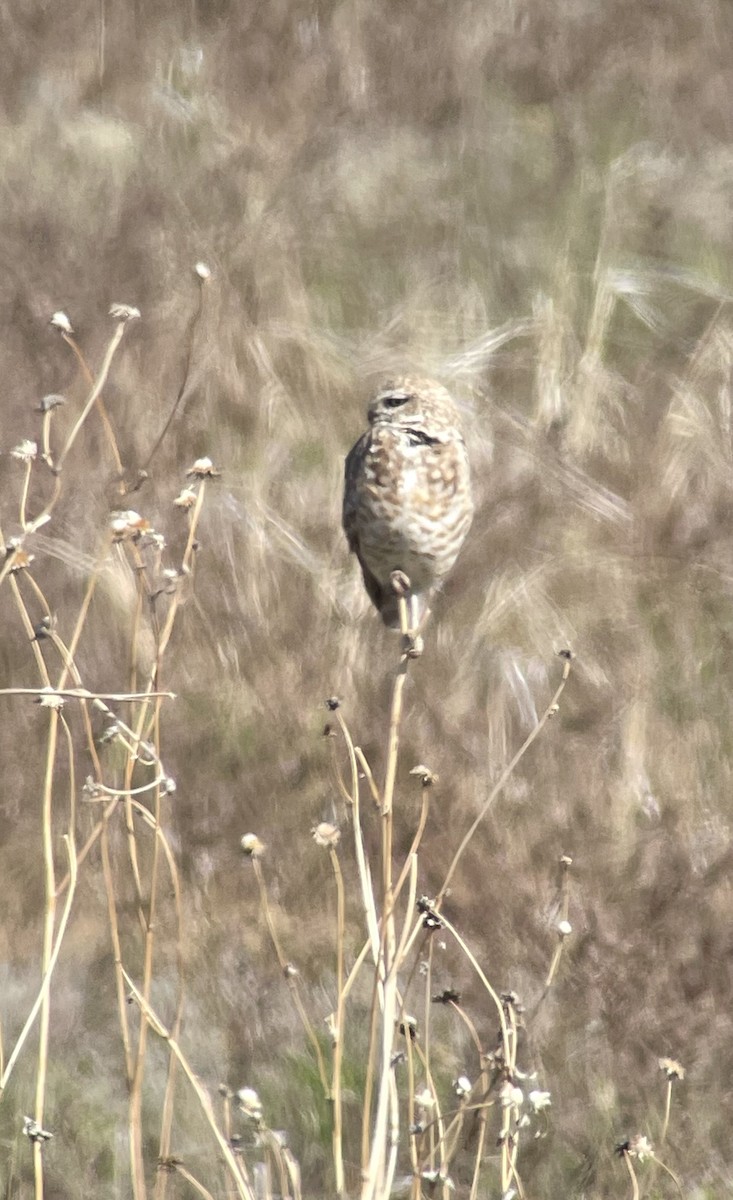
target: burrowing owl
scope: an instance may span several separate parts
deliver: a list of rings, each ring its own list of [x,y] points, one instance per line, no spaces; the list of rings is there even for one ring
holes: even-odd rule
[[[427,606],[431,593],[451,570],[471,524],[473,509],[468,460],[458,412],[448,391],[436,382],[402,377],[381,387],[368,407],[369,429],[360,437],[346,458],[343,524],[349,545],[359,560],[367,593],[389,627],[399,625],[398,603],[390,582],[391,573],[399,569],[409,577],[413,599],[412,624],[416,624]]]

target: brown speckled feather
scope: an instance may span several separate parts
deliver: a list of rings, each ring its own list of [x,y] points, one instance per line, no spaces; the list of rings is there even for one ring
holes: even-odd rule
[[[438,383],[402,378],[382,387],[369,406],[370,428],[358,440],[346,458],[343,521],[349,547],[358,557],[368,595],[390,627],[398,623],[397,604],[389,582],[392,571],[401,570],[409,577],[413,594],[424,608],[431,593],[451,570],[470,526],[473,511],[468,460],[457,411],[449,393]]]

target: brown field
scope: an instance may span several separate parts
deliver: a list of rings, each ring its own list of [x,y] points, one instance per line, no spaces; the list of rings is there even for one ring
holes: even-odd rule
[[[448,1196],[448,1184],[428,1178],[448,1154],[435,1125],[422,1139],[416,1179],[412,1100],[430,1079],[441,1112],[458,1115],[449,1169],[455,1197],[589,1200],[633,1196],[716,1200],[733,1192],[733,927],[731,815],[733,744],[733,10],[725,0],[569,0],[565,3],[361,0],[55,5],[25,0],[0,13],[0,312],[0,544],[9,548],[0,580],[0,688],[80,685],[94,693],[175,692],[175,699],[106,701],[132,733],[77,698],[54,710],[21,693],[0,695],[0,1078],[0,1191],[5,1200],[217,1196],[295,1196],[294,1160],[307,1198],[337,1196],[331,1116],[313,1041],[330,1071],[334,1052],[325,1022],[339,1001],[339,946],[348,973],[365,939],[352,809],[336,783],[351,772],[340,716],[382,782],[398,642],[371,611],[339,525],[343,458],[362,426],[372,385],[392,371],[418,370],[447,384],[463,410],[479,508],[471,532],[407,676],[394,816],[394,870],[400,872],[419,820],[421,791],[409,768],[424,762],[438,774],[417,859],[416,894],[436,897],[458,845],[526,737],[543,727],[491,802],[459,863],[442,907],[497,993],[515,992],[524,1010],[514,1074],[495,1062],[498,1008],[448,927],[421,939],[399,978],[418,1033],[395,1072],[401,1099],[395,1196]],[[339,1045],[345,1181],[340,1194],[358,1195],[373,971],[364,966]],[[516,1129],[516,1179],[507,1170],[500,1093],[510,1083],[551,1093],[551,1106]],[[360,815],[378,903],[382,821],[362,785]],[[560,856],[570,856],[568,935],[550,987],[545,986],[564,914]],[[110,513],[131,508],[151,527],[111,537]],[[314,844],[311,828],[326,820],[342,829],[337,852]],[[465,1074],[488,1107],[464,1109],[451,1084]],[[569,648],[575,655],[557,713],[544,719]],[[50,984],[16,1060],[10,1059],[50,966]],[[650,1139],[657,1162],[616,1148],[638,1134]],[[263,858],[247,862],[239,839],[252,831],[267,845]],[[118,302],[140,308],[141,319],[119,324],[107,312]],[[55,1135],[45,1144],[23,1135],[24,1115]],[[242,1112],[242,1087],[257,1089],[264,1115]],[[199,457],[210,456],[220,477],[186,477]],[[284,979],[266,919],[298,976]],[[668,1098],[662,1057],[685,1067]],[[345,926],[337,935],[337,872],[344,874]],[[109,375],[76,432],[109,349]],[[47,420],[35,409],[49,392],[66,399]],[[458,1008],[429,1003],[447,987],[461,993]],[[175,1034],[183,1060],[173,1058],[155,1018]],[[38,443],[33,462],[11,453],[25,438]],[[48,324],[57,310],[69,314],[73,337]],[[187,484],[199,498],[194,509],[172,503]],[[250,1174],[234,1184],[232,1143]],[[412,921],[404,888],[398,919]]]

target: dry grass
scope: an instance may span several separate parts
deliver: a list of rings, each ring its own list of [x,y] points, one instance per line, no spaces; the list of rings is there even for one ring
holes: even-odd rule
[[[323,736],[325,697],[336,694],[349,730],[382,780],[396,645],[369,613],[339,528],[341,469],[372,380],[396,367],[438,374],[463,404],[481,508],[406,687],[392,831],[397,876],[419,821],[421,792],[408,768],[424,761],[439,775],[419,853],[418,892],[436,896],[460,841],[552,697],[565,645],[578,655],[558,711],[497,795],[458,865],[442,909],[498,993],[515,991],[528,1011],[517,1058],[553,1096],[542,1138],[523,1137],[516,1166],[528,1196],[675,1195],[671,1177],[614,1146],[644,1133],[695,1200],[721,1196],[731,1185],[730,839],[733,451],[731,447],[731,14],[724,0],[555,5],[312,3],[112,6],[101,0],[67,14],[37,4],[0,16],[6,70],[0,74],[3,418],[0,433],[0,522],[5,545],[49,506],[51,520],[24,538],[33,562],[0,583],[0,680],[4,687],[37,688],[72,664],[90,693],[175,692],[176,700],[105,703],[133,729],[139,720],[176,787],[112,801],[104,835],[81,857],[103,807],[81,792],[87,775],[125,792],[158,777],[156,765],[134,767],[122,741],[99,743],[106,717],[72,699],[58,715],[22,695],[0,697],[1,1016],[6,1063],[53,962],[49,992],[0,1101],[0,1178],[7,1198],[26,1196],[43,1171],[47,1197],[130,1195],[130,1137],[140,1139],[135,1189],[190,1195],[183,1171],[221,1196],[226,1162],[186,1068],[208,1089],[221,1136],[253,1129],[216,1088],[256,1087],[265,1107],[254,1192],[294,1190],[292,1165],[265,1132],[286,1129],[306,1197],[332,1194],[334,1140],[316,1057],[268,938],[255,871],[241,858],[240,835],[253,829],[268,846],[261,871],[282,953],[297,963],[299,996],[330,1068],[325,1018],[338,1004],[337,879],[309,830],[323,820],[342,825],[346,975],[363,943],[363,908],[346,804],[333,779],[333,753],[348,777],[344,744]],[[116,326],[104,314],[119,300],[141,309],[114,352],[101,398],[81,425],[59,475],[8,453],[26,437],[43,444],[42,396],[64,395],[49,424],[56,457],[83,412]],[[456,987],[482,1047],[493,1048],[498,1014],[470,961],[444,931],[431,942],[431,991]],[[341,1047],[346,1186],[356,1189],[369,1036],[366,1017]],[[478,1072],[470,1027],[442,1005],[430,1017],[429,1040],[441,1106],[455,1105],[450,1080]],[[458,1194],[470,1196],[478,1137],[487,1137],[478,1196],[497,1196],[506,1177],[491,1116],[488,1133],[470,1129],[454,1161]],[[109,538],[110,511],[134,508],[168,541],[166,551]],[[209,454],[223,476],[205,481],[201,512],[173,507],[192,461]],[[572,856],[568,937],[549,992],[543,996],[565,901],[557,874],[561,854]],[[362,787],[364,848],[379,875],[380,820]],[[42,1148],[21,1132],[35,1105],[55,1137]],[[145,596],[187,557],[194,569],[152,604]],[[688,1068],[668,1101],[661,1056]],[[47,322],[59,308],[70,314],[74,346]],[[170,1057],[161,1029],[182,1049],[167,1102]],[[47,608],[55,619],[51,637],[29,641]],[[363,976],[351,999],[367,1011],[372,997]],[[116,952],[141,1000],[129,1006]],[[200,259],[213,271],[204,285],[192,271]]]

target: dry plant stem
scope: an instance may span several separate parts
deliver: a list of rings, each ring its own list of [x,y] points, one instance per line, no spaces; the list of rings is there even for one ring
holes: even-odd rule
[[[152,983],[155,908],[156,904],[159,858],[159,839],[154,839],[148,891],[149,899],[146,913],[139,869],[136,835],[134,827],[131,779],[137,754],[130,752],[126,766],[124,802],[130,860],[138,892],[138,913],[143,933],[143,975],[141,991],[145,1001],[149,1002]],[[145,1195],[145,1180],[143,1156],[142,1093],[147,1045],[147,1022],[142,1022],[139,1031],[129,1098],[130,1155],[134,1196],[139,1200]],[[154,789],[155,821],[156,828],[160,823],[160,785]],[[141,706],[139,727],[145,717],[145,706]],[[159,746],[156,740],[154,753],[159,760]],[[155,707],[157,715],[161,701],[157,701]],[[136,744],[140,744],[138,732]]]
[[[81,693],[81,678],[70,651],[66,647],[56,631],[51,629],[48,635],[62,660],[63,668],[61,679],[62,685],[68,673],[72,675],[74,682],[78,685],[77,694]],[[102,774],[94,741],[93,733],[86,700],[79,696],[82,701],[81,707],[87,742],[87,746],[98,777]],[[25,580],[34,592],[46,616],[50,619],[51,613],[47,599],[31,573],[27,571],[23,573]],[[45,689],[46,695],[49,689]]]
[[[176,1163],[172,1169],[177,1174],[187,1181],[196,1192],[205,1200],[214,1200],[212,1194],[184,1167],[182,1163]],[[163,1170],[158,1172],[160,1177],[165,1177],[167,1171]],[[156,1192],[157,1190],[157,1182],[156,1184]]]
[[[488,1122],[488,1106],[483,1103],[479,1106],[478,1114],[479,1128],[469,1200],[477,1200],[481,1169]],[[479,1079],[480,1095],[485,1095],[488,1091],[489,1083],[487,1071],[483,1070]]]
[[[378,1044],[379,1018],[380,1007],[378,1001],[380,984],[379,971],[380,962],[376,962],[372,983],[372,991],[370,1011],[370,1027],[362,1109],[361,1164],[361,1180],[366,1180],[368,1176],[371,1144],[371,1128],[374,1082]]]
[[[370,790],[371,795],[376,807],[381,808],[382,802],[380,794],[369,763],[360,747],[356,746],[354,750],[357,760],[366,779]]]
[[[428,943],[428,952],[425,962],[423,1008],[423,1058],[427,1077],[431,1077],[431,1017],[432,1011],[431,1007],[432,975],[434,940],[430,937]],[[431,1122],[429,1130],[429,1167],[433,1169],[435,1161],[435,1125]]]
[[[125,322],[121,321],[117,325],[108,347],[98,376],[93,385],[86,403],[65,443],[60,453],[57,464],[57,472],[60,473],[68,455],[77,437],[93,406],[97,400],[106,382],[113,358],[125,331]]]
[[[369,867],[365,852],[360,817],[360,793],[356,751],[348,728],[341,713],[338,709],[336,714],[347,748],[351,770],[351,798],[354,831],[355,853],[369,939],[375,964],[379,961],[379,923]]]
[[[337,1001],[335,1021],[336,1025],[333,1056],[331,1092],[333,1107],[332,1150],[333,1154],[336,1192],[339,1197],[344,1194],[343,1136],[341,1075],[345,1030],[344,971],[345,905],[343,877],[335,849],[330,847],[330,858],[336,884],[337,898],[337,928],[336,933],[337,955]]]
[[[78,646],[92,600],[99,578],[102,565],[110,545],[110,539],[106,537],[103,549],[98,556],[88,582],[86,590],[81,604],[72,636],[69,643],[68,651],[70,661],[74,660]],[[67,676],[67,671],[65,667],[59,679],[58,689],[63,689]]]
[[[675,1173],[653,1153],[650,1157],[656,1166],[660,1167],[664,1172],[670,1176],[674,1183],[680,1196],[683,1197],[683,1192],[681,1182]]]
[[[503,771],[463,839],[454,855],[443,883],[436,899],[436,905],[440,906],[462,856],[478,827],[524,755],[532,745],[554,714],[570,673],[571,665],[570,659],[565,659],[561,680],[550,702],[537,723]]]
[[[125,989],[114,880],[109,848],[108,823],[112,812],[108,810],[100,823],[101,827],[101,856],[111,940],[113,949],[118,1011],[125,1063],[126,1081],[129,1088],[133,1077],[134,1064]],[[114,800],[115,809],[118,801]]]
[[[499,1138],[501,1149],[501,1186],[502,1196],[508,1190],[511,1180],[516,1177],[516,1160],[517,1138],[512,1131],[517,1129],[519,1110],[515,1104],[511,1103],[502,1107],[502,1124]],[[510,1006],[504,1012],[508,1012],[509,1054],[504,1043],[504,1060],[509,1079],[513,1078],[516,1062],[517,1032],[514,1006]]]
[[[429,1152],[424,1164],[424,1168],[435,1169],[436,1152],[440,1162],[441,1171],[445,1165],[444,1153],[445,1137],[445,1131],[444,1118],[438,1098],[438,1091],[427,1060],[419,1045],[415,1043],[415,1051],[421,1063],[427,1085],[432,1095],[436,1115],[428,1127],[427,1131],[430,1137]]]
[[[297,977],[291,973],[289,961],[284,954],[280,943],[270,909],[264,877],[259,861],[255,858],[252,863],[259,889],[261,907],[280,968],[286,980],[307,1036],[314,1050],[318,1066],[319,1075],[326,1097],[330,1097],[330,1090],[324,1058],[312,1025],[304,1006],[297,984]]]
[[[487,978],[475,956],[459,933],[442,913],[441,918],[444,926],[456,940],[476,972],[491,998],[498,1012],[502,1038],[502,1047],[505,1060],[508,1064],[512,1063],[514,1050],[511,1044],[511,1038],[505,1015],[504,1008],[500,999]]]
[[[560,889],[561,893],[560,914],[559,921],[568,923],[570,898],[569,889],[569,863],[564,856],[560,863],[561,877]],[[545,982],[544,989],[541,999],[546,995],[554,982],[562,955],[565,940],[565,936],[562,932],[558,932],[558,939]]]
[[[396,968],[405,961],[404,956],[405,946],[409,938],[411,927],[410,915],[414,910],[416,900],[418,865],[418,859],[416,854],[412,854],[405,865],[410,867],[409,877],[410,883],[408,892],[407,913],[395,956]],[[404,999],[401,1004],[404,1010]]]
[[[26,531],[27,527],[26,514],[26,510],[29,486],[32,467],[32,461],[28,461],[26,466],[20,502],[20,511],[19,522],[22,529]]]
[[[58,736],[59,710],[50,710],[42,806],[42,833],[45,899],[42,962],[42,978],[49,977],[53,952],[56,909],[56,888],[53,855],[53,780]],[[34,1113],[35,1119],[42,1128],[48,1063],[48,1052],[50,1021],[50,993],[47,986],[42,992],[40,1015],[38,1059]],[[33,1142],[33,1161],[36,1200],[43,1200],[43,1177],[42,1144],[39,1140]]]
[[[169,642],[180,602],[180,590],[177,590],[173,595],[164,625],[159,636],[155,660],[148,679],[146,690],[150,692],[156,685],[160,669],[161,661]],[[195,503],[190,515],[189,531],[181,565],[181,572],[186,573],[191,571],[191,563],[196,537],[196,532],[204,501],[206,490],[206,479],[201,479]],[[142,730],[142,719],[139,729],[140,735]]]
[[[62,698],[83,701],[92,700],[99,700],[117,702],[126,702],[145,701],[157,698],[168,699],[176,699],[176,693],[164,691],[160,692],[116,693],[92,692],[82,687],[69,689],[45,687],[27,688],[17,687],[15,688],[0,688],[0,695],[24,695],[38,697],[52,695]]]
[[[42,424],[42,450],[41,455],[42,459],[49,467],[53,472],[54,466],[50,448],[50,429],[53,411],[49,410],[43,415]]]
[[[178,972],[178,991],[175,1017],[171,1032],[174,1038],[178,1040],[182,1021],[185,992],[185,967],[183,943],[183,914],[180,881],[174,856],[159,824],[154,826],[155,834],[160,840],[167,863],[173,889],[176,923],[176,952]],[[174,1094],[177,1065],[176,1057],[171,1052],[162,1114],[159,1153],[160,1158],[166,1158],[170,1153],[172,1131]],[[139,809],[142,818],[150,823],[153,819],[148,809],[140,804]],[[159,1195],[165,1192],[164,1182]]]
[[[107,437],[118,474],[122,476],[124,469],[115,435],[101,395],[100,393],[97,397],[96,405]],[[88,386],[93,387],[94,383],[93,374],[78,344],[72,335],[62,331],[61,337],[69,345],[76,357]],[[120,480],[120,490],[124,495],[124,486]]]
[[[395,957],[395,930],[393,900],[392,861],[393,802],[398,756],[403,694],[410,656],[403,650],[397,669],[392,691],[385,781],[382,798],[382,922],[380,943],[383,983],[380,1071],[377,1092],[377,1104],[372,1135],[368,1173],[362,1192],[362,1200],[374,1200],[387,1194],[385,1188],[390,1168],[385,1157],[388,1137],[388,1122],[392,1126],[389,1136],[392,1142],[397,1135],[395,1128],[398,1116],[392,1097],[394,1079],[392,1061],[397,1005],[397,963]],[[407,626],[407,606],[404,596],[399,596],[400,626],[404,631]]]
[[[147,470],[153,458],[159,449],[170,428],[180,404],[185,394],[190,375],[196,329],[202,315],[204,304],[204,292],[209,280],[199,279],[198,304],[190,320],[187,332],[187,347],[182,381],[171,411],[143,466],[143,470]]]
[[[628,1151],[624,1150],[622,1156],[630,1176],[632,1188],[632,1200],[639,1200],[639,1190],[638,1181]]]
[[[46,972],[42,980],[40,989],[8,1061],[0,1077],[0,1097],[4,1091],[16,1062],[31,1030],[50,987],[51,979],[55,968],[73,904],[77,881],[77,861],[72,837],[67,834],[63,836],[69,863],[69,875],[70,881],[67,895]]]
[[[393,890],[393,898],[394,904],[398,900],[405,882],[411,870],[411,858],[416,855],[423,837],[427,822],[430,803],[430,788],[422,788],[421,809],[417,828],[404,864]],[[408,916],[412,910],[408,907]]]
[[[672,1089],[672,1079],[668,1079],[667,1084],[665,1102],[665,1109],[662,1129],[660,1137],[660,1145],[665,1142],[670,1120]]]
[[[407,1113],[408,1127],[411,1131],[416,1129],[415,1096],[415,1083],[414,1060],[412,1042],[410,1038],[405,1037],[405,1048],[408,1078],[407,1083]],[[416,1131],[415,1134],[409,1137],[409,1150],[412,1173],[411,1200],[419,1200],[420,1189],[418,1143],[418,1135]]]
[[[139,1168],[142,1164],[142,1092],[147,1044],[147,1024],[143,1021],[139,1033],[130,1099],[130,1128],[135,1130],[136,1143],[134,1147],[133,1165]],[[153,843],[153,853],[150,871],[148,911],[145,915],[146,924],[144,940],[144,956],[142,994],[149,1001],[152,982],[155,919],[159,866],[159,840],[156,836]],[[160,826],[160,788],[156,787],[154,795],[154,818],[156,827]],[[141,1182],[144,1190],[144,1174]],[[131,1143],[131,1155],[133,1155],[133,1147]]]
[[[37,667],[45,689],[51,689],[50,678],[38,640],[34,638],[33,624],[27,610],[16,578],[12,575],[9,581],[12,593],[17,607],[36,662]]]
[[[145,999],[128,974],[124,972],[125,981],[132,995],[139,1006],[145,1020],[159,1037],[166,1040],[179,1063],[196,1096],[229,1170],[237,1194],[241,1200],[255,1200],[254,1194],[240,1172],[234,1153],[218,1126],[210,1098],[191,1068],[178,1043],[157,1016]]]

